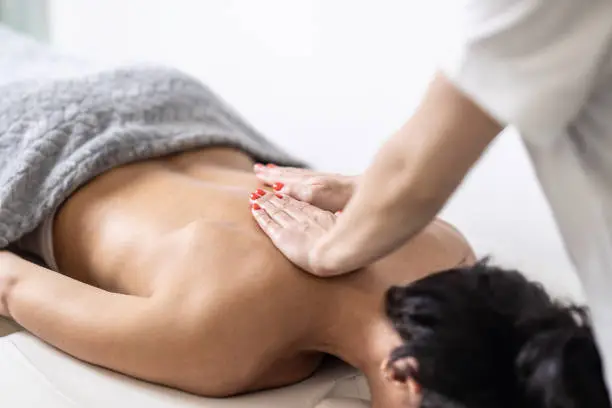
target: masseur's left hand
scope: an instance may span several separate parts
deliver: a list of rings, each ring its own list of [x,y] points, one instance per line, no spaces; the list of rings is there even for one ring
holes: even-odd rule
[[[270,193],[259,190],[251,194],[251,210],[256,221],[280,251],[293,263],[308,272],[315,273],[309,255],[309,250],[332,228],[336,221],[334,213],[318,208],[308,203],[296,200],[288,195],[277,193]]]

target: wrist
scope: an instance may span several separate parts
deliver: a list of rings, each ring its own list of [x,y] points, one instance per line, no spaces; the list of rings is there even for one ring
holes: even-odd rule
[[[333,272],[326,263],[324,251],[321,247],[321,245],[317,243],[310,251],[308,257],[308,263],[310,268],[310,272],[314,275],[320,277],[326,277],[330,276]]]
[[[353,191],[354,191],[360,179],[360,176],[358,175],[349,176],[345,175],[344,177],[347,188],[349,188]]]
[[[345,189],[347,197],[351,198],[354,194],[357,188],[358,184],[360,180],[360,176],[346,176],[345,183]]]
[[[335,205],[328,210],[333,211],[343,210],[351,199],[356,191],[359,179],[359,176],[351,176],[341,175],[337,180],[337,189],[335,195]]]
[[[313,274],[320,277],[329,277],[337,275],[342,272],[338,267],[340,266],[338,259],[334,257],[335,254],[330,250],[329,239],[324,238],[317,243],[311,250],[309,254],[309,264],[312,275]]]

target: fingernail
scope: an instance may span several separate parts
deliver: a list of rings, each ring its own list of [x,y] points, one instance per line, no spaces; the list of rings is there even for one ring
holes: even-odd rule
[[[265,191],[261,189],[257,189],[256,191],[256,195],[257,193],[259,196],[263,196],[267,193]]]
[[[273,189],[276,191],[280,191],[284,186],[284,184],[279,182],[273,184]]]
[[[252,209],[255,210],[260,210],[261,208],[259,204],[257,203],[253,203],[252,205]]]
[[[265,166],[264,165],[260,163],[257,163],[253,166],[257,169],[261,169]]]
[[[255,193],[252,193],[251,192],[250,197],[252,200],[256,200],[260,198],[260,195],[259,195]]]
[[[276,164],[271,163],[267,164],[268,169],[269,168],[274,168],[278,166],[274,165]]]
[[[275,194],[276,197],[280,199],[283,199],[283,196],[280,194]]]
[[[340,215],[342,212],[342,210],[339,210],[335,212],[335,215]]]

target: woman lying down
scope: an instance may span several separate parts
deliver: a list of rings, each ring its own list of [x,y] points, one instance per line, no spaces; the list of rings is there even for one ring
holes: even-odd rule
[[[553,303],[542,289],[516,273],[475,262],[471,248],[453,227],[437,220],[403,248],[379,262],[347,276],[320,280],[295,268],[273,246],[251,217],[248,200],[266,195],[269,203],[293,218],[306,203],[270,191],[274,182],[292,183],[296,189],[316,176],[327,196],[311,197],[315,204],[330,211],[322,222],[335,222],[335,213],[350,197],[353,178],[258,166],[254,174],[255,160],[296,166],[300,165],[260,136],[198,82],[171,69],[130,68],[42,84],[16,84],[3,92],[20,97],[0,102],[2,125],[0,152],[5,165],[1,171],[0,243],[16,250],[0,252],[0,312],[53,346],[84,361],[142,379],[204,396],[224,397],[296,383],[314,374],[325,354],[334,355],[363,371],[368,380],[374,407],[609,407],[600,362],[586,314],[580,309]],[[40,257],[42,266],[17,255],[15,251]]]

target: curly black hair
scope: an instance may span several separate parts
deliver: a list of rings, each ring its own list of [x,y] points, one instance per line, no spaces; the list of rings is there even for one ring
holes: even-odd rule
[[[423,389],[421,408],[447,408],[454,407],[477,408],[583,408],[611,408],[610,399],[605,385],[601,360],[595,341],[589,317],[585,308],[553,300],[540,284],[528,280],[519,272],[492,266],[485,260],[472,266],[452,269],[435,274],[408,285],[392,287],[387,292],[385,301],[386,313],[405,343],[393,351],[390,360],[391,364],[405,358],[414,358],[418,363],[418,370],[410,373]]]

